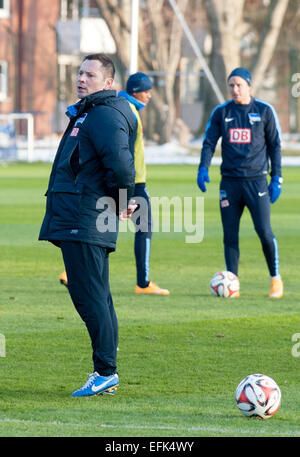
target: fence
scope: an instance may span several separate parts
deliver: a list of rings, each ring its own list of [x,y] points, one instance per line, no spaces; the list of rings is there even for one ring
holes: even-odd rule
[[[19,150],[21,147],[25,153],[25,157],[21,157],[21,158],[30,162],[33,161],[34,153],[34,116],[30,113],[9,113],[5,114],[0,114],[0,159],[10,161],[20,159]]]

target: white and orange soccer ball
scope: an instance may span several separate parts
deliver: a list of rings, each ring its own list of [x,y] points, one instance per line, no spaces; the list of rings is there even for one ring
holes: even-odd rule
[[[232,298],[240,296],[240,286],[238,277],[233,273],[229,271],[222,271],[215,273],[210,282],[210,289],[213,295],[220,297],[228,298]]]
[[[241,381],[237,387],[235,397],[237,406],[242,413],[247,416],[255,416],[261,419],[267,419],[273,416],[279,410],[281,399],[281,390],[273,379],[263,374],[253,374],[247,376]]]

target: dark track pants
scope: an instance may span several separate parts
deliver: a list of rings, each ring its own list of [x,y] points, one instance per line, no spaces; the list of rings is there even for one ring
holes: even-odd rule
[[[265,177],[252,180],[239,180],[223,177],[220,184],[220,207],[223,229],[224,254],[225,256],[226,269],[238,275],[239,251],[239,233],[240,219],[246,206],[249,209],[254,225],[256,231],[260,239],[263,251],[269,270],[270,276],[275,276],[279,274],[279,266],[278,247],[276,239],[273,234],[270,222],[270,205],[267,181]]]
[[[62,241],[60,245],[64,261],[68,279],[68,289],[72,300],[77,311],[82,319],[85,323],[91,339],[93,354],[94,371],[104,376],[110,375],[116,372],[116,366],[118,339],[118,324],[110,291],[109,280],[109,253],[106,248],[79,242],[74,242]]]
[[[150,255],[152,232],[152,221],[151,206],[149,196],[147,192],[145,183],[140,183],[135,185],[135,191],[133,199],[135,199],[138,205],[136,212],[137,215],[140,209],[140,214],[137,218],[133,214],[132,220],[136,228],[134,246],[134,250],[136,263],[137,279],[137,285],[142,288],[147,287],[149,280],[150,259]],[[139,206],[139,199],[141,198],[143,201]]]

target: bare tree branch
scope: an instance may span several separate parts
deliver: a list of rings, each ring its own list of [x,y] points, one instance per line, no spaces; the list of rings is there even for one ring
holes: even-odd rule
[[[252,65],[253,83],[252,90],[254,94],[261,84],[265,73],[268,67],[274,53],[286,11],[287,11],[289,0],[273,0],[269,13],[264,31],[260,42],[258,46],[258,53]]]

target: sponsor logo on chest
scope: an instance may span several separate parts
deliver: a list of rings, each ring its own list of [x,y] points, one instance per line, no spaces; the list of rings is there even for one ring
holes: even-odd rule
[[[79,133],[79,129],[80,125],[84,122],[88,114],[89,113],[84,113],[81,117],[77,119],[73,128],[70,134],[71,137],[77,137]]]
[[[82,124],[85,120],[88,114],[89,113],[84,113],[81,117],[76,120],[75,127],[79,125],[80,124]]]
[[[230,143],[247,144],[251,143],[251,129],[249,128],[230,128],[229,131],[229,141]]]
[[[79,132],[79,128],[78,127],[74,127],[70,134],[71,137],[75,137],[77,136]]]
[[[254,125],[255,122],[261,122],[261,117],[259,113],[249,113],[248,115],[249,121],[251,125]]]

